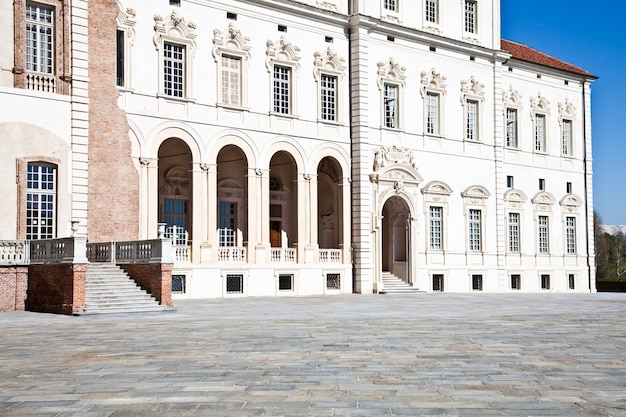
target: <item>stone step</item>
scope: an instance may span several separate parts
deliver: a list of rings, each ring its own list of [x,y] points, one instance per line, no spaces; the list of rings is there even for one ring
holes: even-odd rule
[[[383,285],[382,291],[379,291],[379,294],[392,294],[423,293],[426,291],[422,291],[415,287],[405,282],[399,278],[387,271],[383,271],[381,277]]]

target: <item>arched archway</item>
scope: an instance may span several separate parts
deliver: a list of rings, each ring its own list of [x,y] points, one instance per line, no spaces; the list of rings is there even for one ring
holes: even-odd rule
[[[247,179],[248,161],[243,151],[235,145],[227,145],[219,151],[217,158],[217,219],[218,243],[220,247],[243,247],[244,243],[248,241],[248,229],[247,225],[248,209],[248,188]]]
[[[184,141],[178,138],[169,138],[161,143],[158,152],[158,191],[159,211],[158,218],[160,223],[165,223],[168,235],[175,232],[175,244],[187,245],[192,238],[192,179],[191,175],[192,167],[192,159],[191,150]]]
[[[344,244],[342,235],[343,225],[343,198],[341,186],[342,174],[341,168],[338,162],[333,158],[325,156],[319,164],[317,172],[317,188],[318,244],[321,249],[339,249]]]
[[[404,199],[398,196],[394,196],[385,201],[382,212],[381,263],[382,271],[389,272],[398,277],[406,282],[410,282],[409,270],[411,249],[410,244],[411,240],[410,209]]]
[[[288,153],[284,151],[279,151],[272,156],[269,167],[270,217],[270,245],[274,248],[293,248],[298,241],[298,216],[297,193],[297,169],[296,164],[292,156]]]

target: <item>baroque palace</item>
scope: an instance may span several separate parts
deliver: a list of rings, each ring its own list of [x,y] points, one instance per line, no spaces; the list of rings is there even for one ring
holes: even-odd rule
[[[590,85],[597,78],[586,71],[500,35],[500,0],[17,0],[0,4],[0,20],[6,42],[0,44],[0,190],[6,201],[0,208],[0,240],[37,240],[79,236],[91,243],[168,239],[173,247],[172,290],[175,298],[363,293],[384,292],[397,287],[430,292],[595,292],[593,225]]]

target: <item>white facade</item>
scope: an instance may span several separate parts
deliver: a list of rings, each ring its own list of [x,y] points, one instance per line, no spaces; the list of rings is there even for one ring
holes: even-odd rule
[[[548,65],[532,62],[540,53],[516,44],[522,51],[507,51],[500,39],[500,2],[496,0],[323,0],[292,1],[282,0],[200,0],[164,1],[118,0],[118,60],[119,105],[128,120],[133,162],[139,178],[138,239],[156,238],[158,222],[179,232],[174,273],[178,297],[203,297],[367,293],[384,291],[383,270],[424,291],[485,292],[595,291],[591,175],[590,74],[553,59]],[[88,209],[79,191],[87,185],[76,168],[87,161],[78,151],[87,131],[80,129],[79,102],[62,97],[3,87],[0,92],[30,103],[61,101],[38,122],[58,139],[59,191],[59,204],[71,205],[72,210],[59,210],[57,225],[62,226]],[[4,45],[0,51],[4,62],[14,54]],[[14,225],[18,213],[4,208]],[[3,180],[4,193],[11,193],[11,185]],[[14,159],[18,151],[0,157]],[[88,74],[77,70],[75,80]],[[12,82],[4,71],[0,79]]]

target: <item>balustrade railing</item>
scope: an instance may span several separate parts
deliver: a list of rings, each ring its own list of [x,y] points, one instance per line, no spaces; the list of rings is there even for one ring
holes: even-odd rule
[[[189,263],[191,260],[191,246],[185,245],[184,246],[178,245],[174,245],[172,246],[174,253],[174,261],[176,262],[180,262]]]
[[[87,244],[87,257],[90,262],[133,263],[141,263],[160,262],[164,263],[173,262],[171,241],[167,240],[155,239],[153,240],[136,241],[93,243]]]
[[[296,263],[296,249],[292,248],[271,248],[271,262],[275,263],[279,262],[288,263]]]
[[[342,249],[319,249],[319,261],[322,263],[342,263]]]
[[[52,75],[40,73],[27,73],[25,78],[26,80],[26,85],[27,89],[37,91],[56,93],[56,77]]]
[[[28,265],[30,261],[30,242],[23,240],[10,240],[8,241],[0,241],[0,265]]]
[[[246,247],[218,247],[218,262],[246,262]]]
[[[36,240],[30,241],[30,264],[53,263],[83,263],[87,262],[86,253],[86,239],[70,237],[68,238]]]

